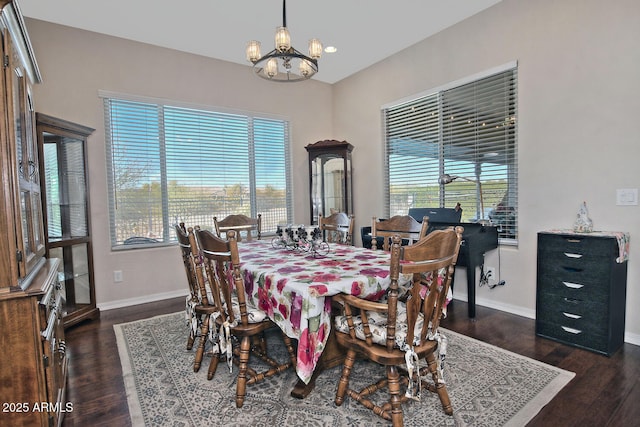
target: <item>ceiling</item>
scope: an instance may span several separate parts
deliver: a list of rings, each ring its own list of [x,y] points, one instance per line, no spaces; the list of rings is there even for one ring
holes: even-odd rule
[[[276,27],[282,25],[282,2],[278,0],[108,0],[18,0],[23,16],[110,35],[250,66],[245,57],[245,46],[248,41],[254,39],[262,42],[262,52],[266,53],[273,48],[273,39]],[[338,52],[330,54],[325,53],[319,61],[319,72],[312,78],[329,83],[334,83],[477,13],[501,1],[499,0],[291,0],[287,3],[287,26],[290,31],[293,46],[305,54],[309,38],[319,38],[324,46],[335,46]]]

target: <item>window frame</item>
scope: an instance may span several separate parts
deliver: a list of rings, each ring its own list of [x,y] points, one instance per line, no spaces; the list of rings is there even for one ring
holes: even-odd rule
[[[289,120],[279,116],[185,103],[171,100],[137,96],[99,90],[99,95],[103,100],[105,123],[105,141],[109,213],[110,238],[112,250],[122,250],[173,245],[176,241],[174,223],[184,222],[188,227],[198,225],[205,229],[214,230],[213,217],[223,218],[231,213],[242,213],[255,218],[261,212],[263,236],[275,232],[275,223],[290,223],[293,216],[290,126]],[[157,184],[160,188],[159,202],[150,204],[162,212],[161,221],[162,235],[155,240],[146,240],[147,236],[130,235],[137,238],[134,244],[124,243],[126,239],[118,234],[116,212],[116,206],[119,201],[116,188],[116,173],[114,168],[118,163],[114,158],[114,144],[112,132],[112,122],[125,119],[112,117],[111,103],[136,103],[159,112],[156,126],[157,138],[148,138],[149,146],[157,150]],[[182,131],[187,135],[199,135],[205,131],[194,125],[200,116],[210,120],[228,117],[230,124],[206,130],[206,134],[214,144],[197,143],[206,153],[197,153],[192,157],[213,156],[225,177],[224,194],[220,199],[226,208],[227,189],[237,185],[245,195],[243,211],[235,211],[230,208],[197,213],[187,210],[178,216],[176,203],[171,204],[168,188],[170,178],[187,188],[192,181],[185,176],[196,175],[195,182],[206,173],[196,166],[177,178],[186,178],[182,182],[172,175],[170,164],[179,161],[182,154],[172,154],[168,146],[172,146],[174,151],[179,151],[179,142],[175,135]],[[259,197],[258,192],[272,186],[284,203],[278,203],[280,212],[275,213],[273,218],[260,208],[268,201],[268,197]],[[246,143],[246,153],[239,159],[233,155],[245,150],[236,147],[226,156],[228,149],[223,146],[227,138],[232,138],[232,142]],[[145,185],[152,186],[152,180],[145,177],[135,184],[138,190]],[[185,121],[166,119],[167,115],[185,113]],[[272,153],[278,153],[278,173],[274,174]],[[241,180],[233,184],[226,182],[234,179],[237,174]],[[201,182],[201,190],[205,188],[205,177]],[[171,123],[181,129],[171,129]],[[137,159],[139,153],[130,157]],[[263,126],[253,126],[256,122]],[[275,139],[276,145],[270,147]],[[220,201],[209,201],[214,204]]]
[[[454,207],[459,200],[463,205],[463,222],[492,223],[498,227],[500,244],[518,245],[518,140],[517,135],[518,73],[517,60],[384,105],[381,109],[385,215],[407,214],[403,210],[413,207]],[[467,102],[471,97],[465,91],[470,87],[478,87],[478,93],[473,92],[472,99],[476,114],[491,112],[509,113],[503,124],[496,124],[492,127],[480,128],[480,120],[471,125],[473,118],[454,117],[454,112],[459,113],[465,110],[452,108],[454,96]],[[504,104],[495,109],[482,102],[495,95],[489,83],[501,79],[508,81],[503,90]],[[495,147],[499,149],[500,160],[490,160],[484,152]],[[445,173],[458,177],[454,183],[444,184],[440,179]],[[460,158],[454,152],[463,148],[472,153]],[[467,127],[475,126],[475,132],[464,129],[462,119]],[[496,142],[492,139],[503,134],[505,139]],[[418,191],[415,198],[410,196],[414,186]]]

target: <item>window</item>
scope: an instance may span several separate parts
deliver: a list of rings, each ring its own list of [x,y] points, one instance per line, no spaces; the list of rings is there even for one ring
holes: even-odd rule
[[[518,210],[517,183],[517,68],[513,64],[501,70],[485,73],[482,77],[456,83],[430,93],[382,108],[385,140],[386,202],[388,215],[406,214],[410,207],[454,207],[460,202],[463,211],[462,222],[490,222],[496,225],[502,242],[516,241],[518,236],[517,221]]]
[[[175,240],[174,224],[184,222],[188,227],[198,225],[202,228],[213,230],[213,217],[223,218],[230,214],[242,214],[252,217],[262,214],[262,229],[275,231],[278,223],[290,223],[292,208],[289,189],[289,143],[288,122],[283,120],[154,103],[103,96],[104,102],[112,247],[117,247],[135,243],[140,244],[165,243]]]

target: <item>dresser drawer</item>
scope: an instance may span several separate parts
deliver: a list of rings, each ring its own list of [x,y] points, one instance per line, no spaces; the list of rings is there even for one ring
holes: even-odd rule
[[[613,261],[612,257],[595,256],[594,254],[583,255],[574,252],[544,251],[540,251],[539,258],[542,265],[558,273],[569,272],[579,272],[587,270],[592,274],[600,274],[604,271],[607,271],[610,265]]]
[[[550,293],[564,297],[573,299],[584,300],[590,299],[600,301],[607,301],[609,296],[610,288],[608,279],[602,275],[589,274],[585,271],[571,272],[565,271],[561,274],[547,268],[543,268],[538,273],[538,293]]]
[[[537,318],[541,319],[546,322],[601,335],[606,335],[609,315],[609,309],[607,304],[590,300],[582,300],[564,297],[552,294],[544,294],[542,293],[538,295],[536,308]]]
[[[543,321],[536,321],[536,333],[541,336],[553,339],[568,344],[596,351],[605,354],[609,354],[609,337],[606,335],[602,335],[566,326],[561,324],[551,323]]]
[[[538,235],[538,248],[540,253],[559,254],[574,254],[586,259],[593,258],[605,258],[614,259],[617,255],[617,244],[616,239],[584,236],[545,234],[542,233]]]

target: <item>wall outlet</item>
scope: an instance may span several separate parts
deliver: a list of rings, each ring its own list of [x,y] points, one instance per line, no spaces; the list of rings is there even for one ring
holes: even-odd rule
[[[499,280],[499,278],[494,267],[488,266],[483,268],[482,273],[480,280],[480,286],[487,285],[489,289],[493,289],[497,286],[503,286],[507,283],[503,280]]]
[[[115,283],[118,283],[123,281],[123,272],[120,270],[117,270],[113,271],[113,279]]]
[[[488,266],[490,267],[485,267],[485,274],[487,281],[493,283],[497,282],[498,279],[495,268]]]

